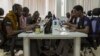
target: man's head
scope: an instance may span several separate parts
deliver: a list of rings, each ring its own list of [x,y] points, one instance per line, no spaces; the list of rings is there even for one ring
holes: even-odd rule
[[[70,18],[70,13],[68,11],[66,14],[67,19],[68,18]]]
[[[1,7],[0,10],[0,16],[4,15],[4,11]]]
[[[92,16],[92,10],[89,10],[87,13],[88,16]]]
[[[48,13],[48,16],[52,17],[52,14],[50,10]]]
[[[14,4],[12,7],[12,11],[16,14],[16,16],[20,17],[22,13],[22,6],[18,4]]]
[[[40,15],[38,11],[35,11],[33,15],[34,18],[39,18]]]
[[[23,10],[23,16],[27,17],[29,15],[29,11],[28,7],[24,7]]]
[[[73,14],[74,12],[76,17],[81,17],[79,16],[83,15],[83,7],[80,5],[76,5],[75,7],[74,5],[73,12]]]

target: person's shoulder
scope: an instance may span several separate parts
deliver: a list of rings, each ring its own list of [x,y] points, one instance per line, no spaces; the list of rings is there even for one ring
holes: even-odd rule
[[[89,19],[89,17],[85,16],[84,17],[85,19]]]
[[[84,19],[90,21],[89,17],[85,16],[84,15]]]
[[[12,24],[10,20],[8,18],[4,18],[3,23],[5,25],[11,25]]]

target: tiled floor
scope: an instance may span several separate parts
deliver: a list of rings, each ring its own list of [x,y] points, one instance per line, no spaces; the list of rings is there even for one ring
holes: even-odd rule
[[[0,48],[0,56],[11,56],[10,53],[3,52],[2,48],[1,50]],[[96,56],[100,56],[100,48],[99,46],[97,50],[93,50],[93,52],[94,52]],[[22,50],[20,51],[15,55],[18,56],[24,56],[22,55],[18,55],[23,53],[23,51]],[[87,53],[86,56],[94,56],[90,53]]]

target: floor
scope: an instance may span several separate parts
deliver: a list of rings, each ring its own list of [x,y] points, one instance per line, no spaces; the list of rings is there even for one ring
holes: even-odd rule
[[[0,48],[0,56],[11,56],[10,53],[11,52],[3,52],[2,48],[1,50]],[[100,56],[100,48],[99,46],[97,50],[93,50],[93,51],[95,54],[95,56]],[[20,51],[16,53],[16,56],[23,56],[23,51],[21,49]],[[88,53],[88,50],[86,56],[94,56],[90,53]]]

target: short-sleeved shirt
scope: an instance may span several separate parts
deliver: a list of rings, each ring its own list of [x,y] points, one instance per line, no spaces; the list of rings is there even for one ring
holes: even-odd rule
[[[76,24],[76,19],[75,18],[71,18],[69,22],[69,23]]]
[[[82,16],[84,17],[80,19],[78,23],[78,27],[76,28],[80,29],[84,29],[87,25],[90,29],[90,25],[91,23],[89,18],[85,16]]]

